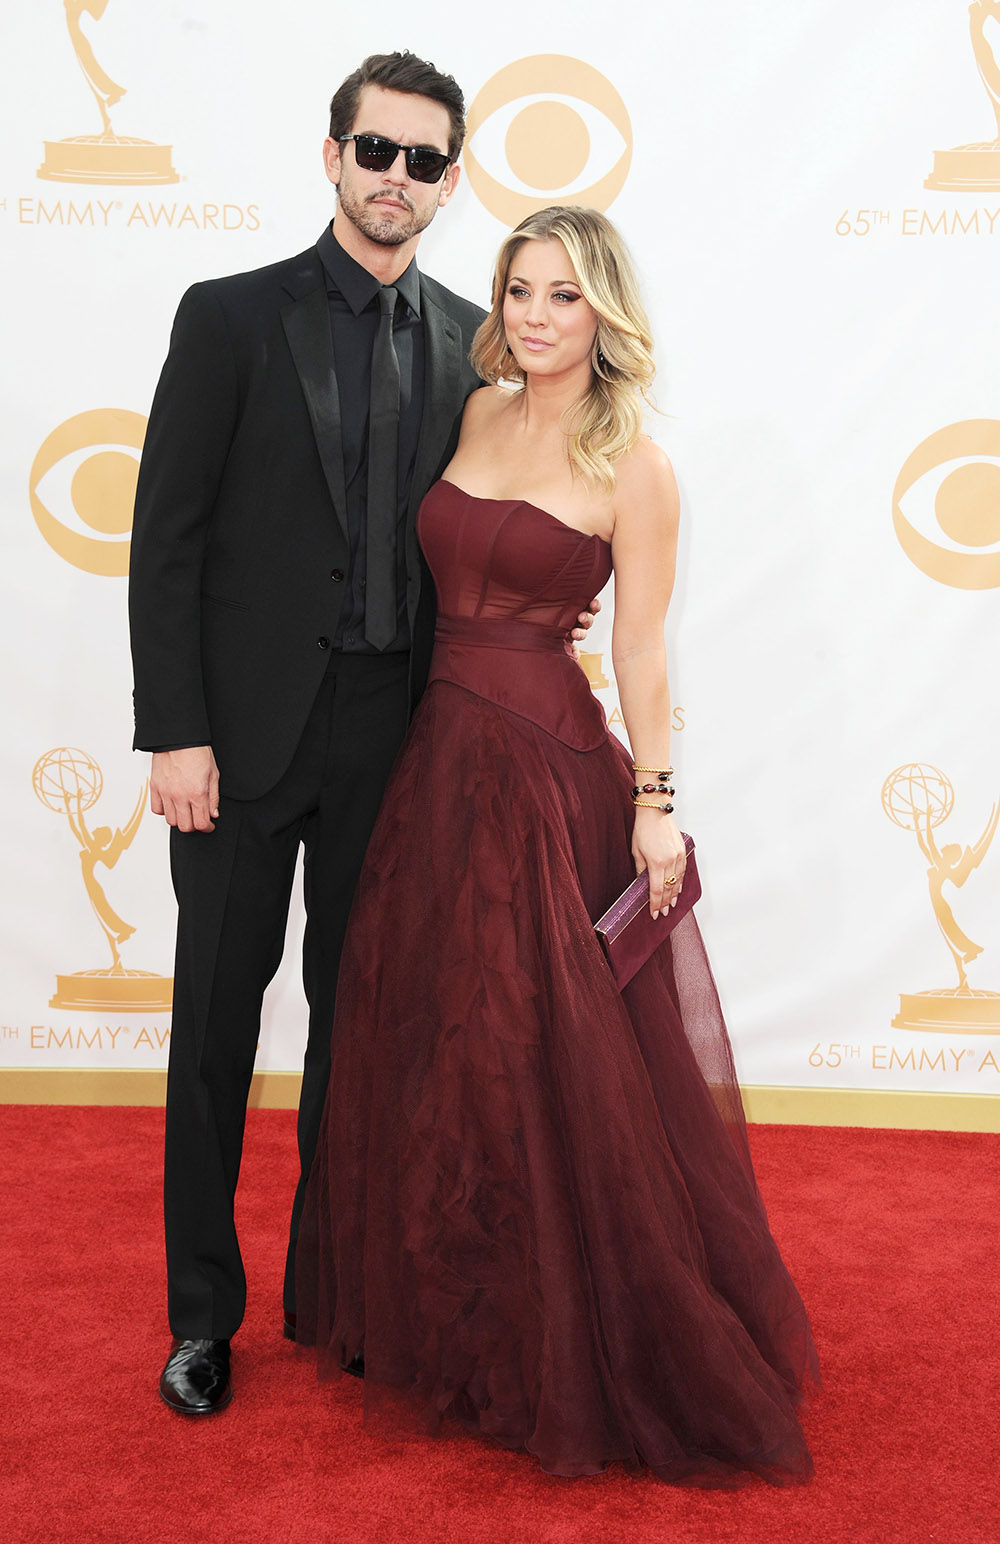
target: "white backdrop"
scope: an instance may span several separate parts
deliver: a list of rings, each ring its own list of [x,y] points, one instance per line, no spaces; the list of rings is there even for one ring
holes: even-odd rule
[[[81,21],[98,66],[127,93],[108,109],[113,137],[148,140],[130,152],[134,175],[177,175],[174,183],[115,180],[123,153],[61,141],[102,134],[101,114],[57,0],[40,0],[8,18],[0,213],[5,267],[2,622],[7,646],[0,773],[8,857],[0,905],[0,1066],[163,1066],[170,1013],[153,1005],[170,984],[173,916],[162,822],[128,823],[148,769],[132,752],[124,570],[134,456],[180,294],[192,280],[272,262],[311,243],[333,211],[319,156],[331,91],[367,52],[409,46],[459,77],[473,106],[472,157],[458,195],[423,239],[422,267],[482,303],[497,242],[528,202],[597,201],[619,224],[637,259],[657,338],[659,417],[649,427],[676,461],[685,507],[678,589],[668,622],[680,812],[698,840],[706,891],[700,910],[745,1083],[1000,1093],[1000,933],[1000,839],[990,842],[991,807],[1000,797],[1000,716],[996,681],[1000,603],[1000,399],[997,382],[1000,131],[1000,4],[980,0],[972,21],[984,73],[978,73],[966,0],[774,0],[766,7],[619,4],[579,0],[572,10],[538,0],[522,43],[498,10],[441,0],[416,27],[412,7],[386,0],[378,27],[353,9],[292,0],[279,10],[248,0],[95,3]],[[296,912],[282,969],[268,999],[258,1065],[288,1070],[300,1065],[303,1024]],[[93,902],[132,927],[118,972]],[[594,679],[610,672],[610,603],[589,645]],[[928,870],[937,872],[937,916],[961,952],[983,951],[961,970],[937,921]],[[614,723],[614,683],[596,689]]]

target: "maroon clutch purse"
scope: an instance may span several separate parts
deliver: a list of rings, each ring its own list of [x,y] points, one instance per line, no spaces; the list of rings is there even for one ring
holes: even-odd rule
[[[619,989],[625,986],[701,896],[701,885],[696,863],[693,838],[685,833],[686,866],[680,898],[675,906],[667,906],[654,921],[649,909],[649,882],[647,873],[638,876],[595,924],[594,930],[604,950]]]

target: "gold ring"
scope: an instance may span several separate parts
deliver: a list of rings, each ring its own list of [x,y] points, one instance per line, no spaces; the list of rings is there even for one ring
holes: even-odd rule
[[[666,884],[671,885],[675,884],[677,881],[676,875],[670,875],[666,880]]]

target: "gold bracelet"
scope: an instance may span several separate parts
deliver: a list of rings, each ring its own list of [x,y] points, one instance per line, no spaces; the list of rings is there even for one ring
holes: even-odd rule
[[[674,771],[673,767],[668,767],[665,771],[661,771],[656,767],[641,766],[634,764],[632,768],[634,772],[654,773],[660,777],[669,777],[673,775]]]
[[[648,808],[657,809],[665,813],[672,813],[674,808],[673,803],[657,804],[639,799],[635,799],[633,802],[635,808]]]

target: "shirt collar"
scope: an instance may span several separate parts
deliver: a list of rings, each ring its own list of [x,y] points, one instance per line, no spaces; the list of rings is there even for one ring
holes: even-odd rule
[[[355,260],[340,244],[334,235],[331,226],[327,226],[316,244],[328,282],[344,297],[356,317],[371,304],[382,286],[379,280]],[[413,315],[419,318],[421,313],[419,272],[414,258],[403,273],[394,281],[394,286],[405,301]]]

